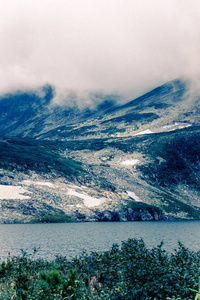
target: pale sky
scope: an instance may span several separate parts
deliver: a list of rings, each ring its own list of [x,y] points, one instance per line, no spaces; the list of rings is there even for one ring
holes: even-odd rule
[[[167,81],[182,76],[186,76],[190,78],[199,78],[200,71],[200,0],[194,0],[5,0],[0,0],[0,94],[14,89],[35,88],[46,83],[53,84],[59,91],[70,90],[81,92],[88,90],[101,90],[107,93],[119,93],[126,97],[133,98]]]

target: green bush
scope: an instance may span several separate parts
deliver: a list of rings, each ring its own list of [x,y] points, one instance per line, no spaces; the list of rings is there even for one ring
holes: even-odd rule
[[[32,220],[32,223],[67,223],[75,221],[70,216],[66,215],[44,215],[46,216],[41,216],[40,218]]]
[[[28,256],[24,251],[21,256],[13,257],[9,256],[6,261],[2,262],[0,266],[0,299],[4,300],[13,299],[37,299],[41,300],[62,299],[109,299],[118,300],[122,299],[129,300],[135,299],[148,300],[155,300],[162,299],[175,300],[194,299],[198,292],[198,285],[200,254],[190,251],[180,243],[175,251],[170,254],[165,251],[162,243],[156,247],[148,249],[143,240],[129,239],[128,241],[122,242],[121,246],[114,244],[110,250],[103,253],[92,252],[90,255],[84,252],[79,258],[75,258],[69,261],[64,257],[58,257],[53,261],[48,261],[41,259],[34,260],[32,256]]]

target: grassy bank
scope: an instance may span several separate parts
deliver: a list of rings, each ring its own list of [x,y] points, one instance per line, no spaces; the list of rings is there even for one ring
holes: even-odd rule
[[[195,253],[188,250],[181,243],[173,254],[166,253],[162,248],[162,244],[152,249],[147,249],[145,244],[142,240],[131,239],[122,243],[120,248],[118,245],[113,245],[110,251],[102,253],[93,253],[89,255],[85,252],[79,257],[69,261],[64,257],[59,257],[50,262],[40,259],[34,259],[34,254],[30,256],[23,252],[21,256],[15,257],[8,256],[7,260],[0,265],[0,299],[8,300],[13,299],[40,299],[42,300],[59,299],[138,299],[142,300],[149,299],[166,299],[170,298],[191,299],[195,299],[195,293],[189,289],[197,289],[198,283],[200,253]]]
[[[43,216],[37,219],[32,220],[31,223],[68,223],[75,222],[75,220],[71,217],[67,215],[45,215],[47,216]]]

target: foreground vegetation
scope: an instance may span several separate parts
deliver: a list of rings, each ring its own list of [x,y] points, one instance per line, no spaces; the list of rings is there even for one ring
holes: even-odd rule
[[[148,249],[142,240],[131,239],[122,243],[120,247],[114,244],[110,250],[103,253],[98,253],[94,252],[89,255],[85,252],[79,257],[69,261],[64,257],[58,257],[53,261],[49,262],[41,259],[34,259],[34,255],[36,251],[30,256],[23,252],[21,256],[14,257],[8,256],[7,260],[0,265],[0,299],[8,300],[9,299],[40,299],[42,300],[59,299],[138,299],[142,300],[149,299],[195,299],[195,294],[194,290],[198,290],[198,279],[200,256],[199,252],[195,253],[187,249],[180,242],[177,250],[170,254],[163,249],[162,244],[152,249]]]

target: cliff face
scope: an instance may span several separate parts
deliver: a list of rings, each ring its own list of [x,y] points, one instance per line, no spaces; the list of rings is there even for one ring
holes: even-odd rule
[[[111,211],[107,210],[102,212],[97,212],[94,219],[100,222],[111,221],[109,222],[124,221],[165,221],[169,219],[165,213],[161,210],[156,209],[152,208],[138,209],[125,208],[117,212],[115,211]]]
[[[156,208],[150,208],[134,210],[134,209],[129,208],[124,211],[124,217],[126,221],[165,221],[169,219],[165,213],[161,210]]]

